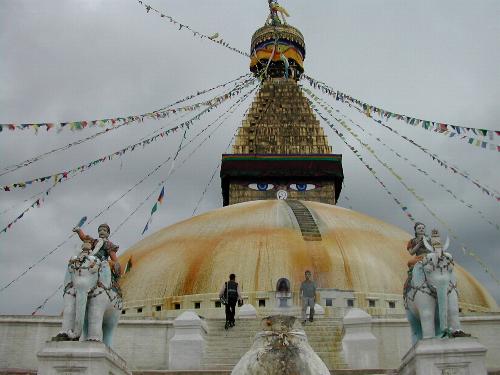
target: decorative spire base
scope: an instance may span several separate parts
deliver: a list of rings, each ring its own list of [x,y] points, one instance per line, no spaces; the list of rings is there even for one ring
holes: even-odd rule
[[[260,78],[291,78],[298,80],[304,71],[303,65],[303,61],[305,57],[305,45],[303,36],[299,30],[294,27],[287,24],[285,17],[289,16],[288,12],[275,1],[269,0],[270,13],[264,26],[257,30],[252,37],[250,70]]]

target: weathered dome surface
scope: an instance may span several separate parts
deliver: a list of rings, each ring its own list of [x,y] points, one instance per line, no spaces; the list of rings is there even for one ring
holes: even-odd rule
[[[311,212],[321,233],[322,241],[304,241],[294,214],[286,202],[278,200],[266,200],[241,203],[210,211],[160,230],[136,244],[119,258],[123,268],[131,258],[132,267],[123,277],[121,282],[125,300],[129,302],[195,294],[216,293],[232,271],[245,292],[273,291],[278,279],[285,277],[291,281],[292,290],[298,290],[306,269],[312,270],[319,288],[334,288],[358,292],[400,294],[406,277],[408,254],[405,247],[410,235],[399,228],[358,212],[331,205],[307,201],[301,201]],[[457,267],[457,272],[461,302],[496,309],[496,303],[478,281],[461,267]]]

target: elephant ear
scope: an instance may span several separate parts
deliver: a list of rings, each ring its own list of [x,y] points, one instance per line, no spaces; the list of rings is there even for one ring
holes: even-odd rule
[[[412,272],[412,280],[411,282],[413,286],[417,286],[421,285],[426,282],[425,281],[426,279],[424,273],[423,267],[421,262],[419,262],[415,264],[415,265]]]
[[[428,250],[433,253],[435,252],[434,248],[430,245],[425,236],[423,238],[423,242],[427,250]]]

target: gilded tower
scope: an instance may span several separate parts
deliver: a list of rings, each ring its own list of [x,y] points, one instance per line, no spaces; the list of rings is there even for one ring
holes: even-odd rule
[[[343,179],[342,162],[341,155],[332,154],[332,149],[324,132],[297,83],[304,70],[305,46],[304,37],[298,29],[286,23],[287,11],[275,2],[270,1],[270,14],[265,25],[257,30],[252,37],[250,71],[261,80],[261,86],[238,132],[231,154],[222,155],[221,178],[224,206],[254,200],[281,199],[296,199],[335,204],[339,196]]]

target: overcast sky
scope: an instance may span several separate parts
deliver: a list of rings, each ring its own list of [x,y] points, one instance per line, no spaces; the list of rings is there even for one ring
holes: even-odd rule
[[[152,13],[148,13],[134,0],[78,0],[42,1],[0,0],[0,123],[55,122],[98,119],[143,113],[161,108],[191,93],[223,83],[248,72],[248,59],[221,46],[196,37]],[[280,3],[292,14],[288,22],[303,31],[306,41],[305,73],[362,100],[388,110],[430,120],[480,128],[500,130],[500,48],[500,1],[316,0],[284,0]],[[64,240],[82,216],[92,217],[120,196],[158,164],[175,153],[182,133],[177,133],[147,147],[106,162],[55,187],[40,208],[33,209],[0,238],[0,288]],[[464,179],[442,168],[429,157],[345,105],[333,105],[416,164],[474,207],[467,208],[364,132],[357,132],[378,153],[452,230],[460,236],[460,241],[474,250],[494,272],[500,267],[500,232],[477,215],[478,210],[492,222],[500,223],[499,203]],[[248,99],[184,164],[180,164],[203,138],[193,141],[181,154],[165,188],[165,201],[155,216],[149,233],[190,217],[248,105]],[[252,32],[263,24],[267,15],[267,0],[167,0],[152,0],[149,4],[197,30],[209,35],[216,33],[233,46],[248,52]],[[162,127],[171,127],[183,121],[176,118],[126,126],[65,151],[52,154],[39,162],[0,177],[1,186],[66,170],[117,150]],[[373,216],[412,232],[412,225],[367,170],[329,129],[325,129],[336,153],[343,153],[345,184],[338,204]],[[80,242],[73,238],[0,295],[0,314],[29,314],[63,281],[66,260],[77,251]],[[486,185],[500,190],[499,153],[482,149],[392,120],[390,125]],[[45,132],[17,131],[0,133],[0,169],[98,132],[98,127],[79,131]],[[156,188],[170,168],[168,164],[124,197],[85,230],[95,235],[97,223],[108,222],[112,230]],[[391,190],[417,219],[446,234],[446,229],[356,141],[348,138]],[[141,234],[158,191],[111,238],[124,251],[142,238]],[[51,186],[39,183],[21,191],[0,192],[0,211],[16,206],[0,216],[0,230],[32,202],[21,202]],[[463,255],[456,240],[450,249],[457,261],[482,282],[500,303],[500,289],[475,260]],[[220,207],[222,203],[218,171],[196,213]],[[218,116],[231,102],[196,122],[186,135],[188,140]],[[60,292],[48,304],[42,313],[60,313],[62,304]]]

